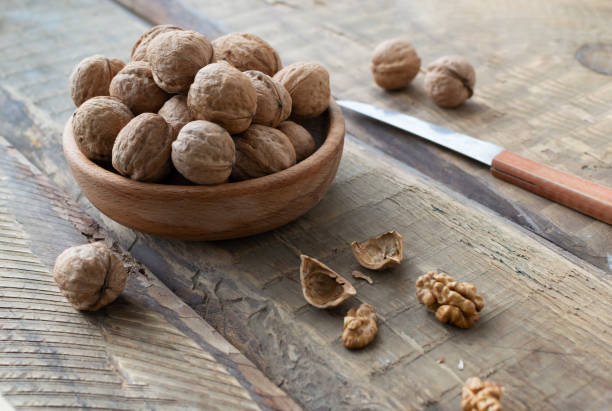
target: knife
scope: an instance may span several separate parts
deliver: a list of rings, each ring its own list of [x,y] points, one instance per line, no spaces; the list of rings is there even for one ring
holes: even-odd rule
[[[494,176],[556,202],[612,225],[612,189],[583,179],[536,162],[509,151],[500,146],[465,135],[408,115],[380,108],[364,103],[339,99],[338,104],[343,107],[404,130],[490,166]]]

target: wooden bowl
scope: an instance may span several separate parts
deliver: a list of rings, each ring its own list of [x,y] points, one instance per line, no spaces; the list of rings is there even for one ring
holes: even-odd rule
[[[90,202],[104,214],[121,224],[139,231],[159,236],[188,240],[215,240],[237,238],[267,231],[283,225],[302,215],[318,203],[329,187],[337,171],[343,148],[345,128],[343,114],[332,98],[328,111],[317,118],[303,124],[313,135],[319,147],[311,156],[286,170],[256,179],[210,186],[157,184],[135,181],[103,168],[85,157],[76,144],[72,131],[71,120],[67,122],[63,134],[63,148],[65,157],[78,184]]]

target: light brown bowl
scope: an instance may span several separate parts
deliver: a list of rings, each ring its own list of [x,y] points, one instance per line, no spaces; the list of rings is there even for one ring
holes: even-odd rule
[[[70,119],[66,124],[63,135],[64,154],[76,181],[92,204],[107,216],[121,224],[139,231],[160,236],[188,240],[215,240],[237,238],[267,231],[288,223],[306,212],[318,203],[329,187],[337,171],[343,148],[345,125],[341,110],[332,98],[328,111],[305,125],[312,133],[319,146],[316,152],[306,159],[288,169],[261,178],[212,186],[173,185],[138,182],[109,171],[86,158],[75,143]]]

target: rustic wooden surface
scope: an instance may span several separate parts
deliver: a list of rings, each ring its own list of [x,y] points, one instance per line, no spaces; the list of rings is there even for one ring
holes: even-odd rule
[[[99,52],[125,58],[145,24],[112,3],[87,1],[75,3],[39,3],[24,16],[21,2],[7,4],[0,40],[6,59],[0,62],[0,129],[3,135],[58,185],[68,191],[89,214],[106,226],[116,239],[182,299],[266,373],[274,381],[309,409],[458,409],[461,383],[471,375],[489,378],[506,386],[503,402],[507,409],[603,409],[611,400],[612,339],[610,335],[612,290],[609,275],[459,194],[448,191],[434,181],[349,136],[339,174],[323,201],[304,217],[280,229],[247,239],[210,243],[189,243],[155,238],[130,231],[101,216],[81,196],[62,157],[59,142],[62,125],[72,111],[65,81],[74,62],[87,55]],[[438,267],[462,280],[473,282],[486,300],[481,319],[473,329],[461,330],[440,324],[416,300],[413,283],[419,274]],[[299,252],[314,256],[346,276],[356,268],[373,276],[374,285],[353,281],[359,295],[335,310],[316,310],[303,301],[298,280]],[[320,16],[316,25],[304,11],[304,25],[312,23],[311,29],[289,36],[295,25],[288,19],[262,19],[269,8],[286,13],[300,7],[288,2],[253,7],[249,31],[261,32],[269,22],[286,24],[284,37],[269,38],[287,60],[321,57]],[[406,261],[394,270],[374,274],[358,267],[347,244],[395,227],[406,239]],[[381,317],[380,332],[374,344],[361,352],[349,352],[340,345],[342,318],[347,309],[362,302],[373,303]],[[596,227],[592,220],[574,220],[575,226],[601,240],[589,239],[586,253],[610,235],[610,226]],[[442,168],[453,166],[469,177],[473,171],[449,154],[431,154]],[[473,190],[490,185],[477,171]],[[364,81],[362,100],[370,93],[383,95]],[[343,45],[343,35],[328,30],[326,36]],[[531,94],[524,94],[525,107],[535,110]],[[508,93],[522,94],[516,77]],[[434,148],[413,143],[422,153],[435,152]],[[348,84],[349,76],[339,76],[336,88]],[[561,220],[571,220],[564,208],[555,214]],[[482,117],[474,124],[474,130],[487,129]],[[546,88],[539,83],[532,93],[543,93]],[[300,38],[311,46],[290,45]],[[459,116],[458,112],[441,112],[440,116]],[[228,4],[227,23],[235,13]],[[404,103],[412,97],[391,95]],[[565,240],[580,239],[559,231]],[[330,6],[318,1],[311,9]],[[462,371],[456,367],[460,359],[466,365]],[[364,74],[353,72],[355,82]],[[27,60],[27,70],[17,65]],[[360,11],[377,13],[365,6]],[[604,106],[596,114],[604,116]],[[425,112],[439,113],[431,107]]]

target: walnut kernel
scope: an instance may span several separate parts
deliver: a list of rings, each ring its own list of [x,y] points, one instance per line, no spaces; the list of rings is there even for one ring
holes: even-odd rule
[[[389,90],[393,90],[405,87],[411,82],[418,73],[422,62],[413,47],[408,41],[400,38],[394,38],[382,42],[374,50],[371,62],[371,70],[376,84],[382,88]]]
[[[356,291],[352,284],[344,278],[324,264],[313,258],[305,255],[301,255],[300,276],[300,280],[304,297],[308,303],[318,308],[331,308],[337,306],[347,299],[356,295]]]
[[[366,268],[374,270],[381,270],[395,266],[400,264],[403,258],[403,251],[404,245],[402,236],[396,231],[392,231],[379,235],[361,243],[355,241],[351,243],[351,248],[359,264]]]
[[[123,290],[127,280],[127,273],[118,257],[102,242],[97,242],[68,248],[57,257],[53,272],[54,278],[63,294],[76,309],[95,311],[114,301]]]
[[[443,323],[451,323],[461,328],[471,328],[479,318],[479,313],[485,305],[482,296],[478,295],[475,286],[469,283],[455,281],[452,277],[445,273],[440,273],[432,271],[420,276],[416,282],[416,294],[420,302],[427,306],[430,311],[435,312],[436,318]]]
[[[73,70],[69,78],[70,91],[72,99],[77,107],[92,97],[109,95],[109,86],[113,78],[125,65],[121,60],[114,58],[110,59],[102,55],[96,55],[86,58],[79,62]]]
[[[501,397],[503,390],[502,385],[487,381],[482,381],[477,377],[470,377],[465,383],[462,389],[462,394],[461,407],[463,411],[503,411],[503,407],[501,404]]]
[[[149,30],[141,35],[134,45],[132,50],[131,57],[131,61],[147,61],[147,48],[152,39],[158,35],[169,31],[182,30],[182,28],[167,24],[165,25],[158,25],[153,27]]]
[[[357,311],[352,307],[344,318],[344,327],[342,335],[342,341],[344,346],[349,349],[357,349],[365,347],[372,342],[378,332],[377,321],[377,316],[373,306],[369,304],[361,304]]]
[[[428,66],[425,81],[425,89],[427,93],[438,106],[452,108],[458,106],[473,95],[473,89],[475,85],[475,71],[471,64],[465,59],[459,56],[446,56],[438,59]]]
[[[256,70],[271,76],[282,68],[281,60],[277,52],[265,41],[256,35],[248,33],[231,33],[213,40],[214,58],[214,62],[223,61],[227,62],[241,71]]]
[[[158,112],[166,121],[171,128],[174,140],[182,128],[182,127],[193,120],[193,119],[187,105],[187,97],[183,95],[175,95],[164,103],[164,104]]]
[[[284,68],[275,74],[273,78],[279,82],[286,88],[290,95],[292,100],[292,114],[304,117],[316,117],[325,111],[328,107],[331,94],[329,79],[329,74],[325,68],[318,63],[310,62],[299,62],[290,65]]]
[[[111,96],[119,98],[136,115],[146,112],[157,112],[162,106],[169,96],[165,91],[158,87],[153,78],[150,66],[146,61],[134,61],[127,64],[113,79],[110,84],[109,91]]]
[[[278,125],[278,129],[288,137],[294,147],[296,154],[296,162],[299,162],[311,155],[315,151],[316,147],[315,141],[311,134],[302,126],[292,121],[284,121]]]
[[[244,71],[244,75],[248,76],[256,91],[257,99],[256,113],[251,122],[264,125],[271,127],[277,127],[281,122],[289,117],[291,113],[292,103],[291,98],[287,90],[278,82],[262,72],[253,70]]]

